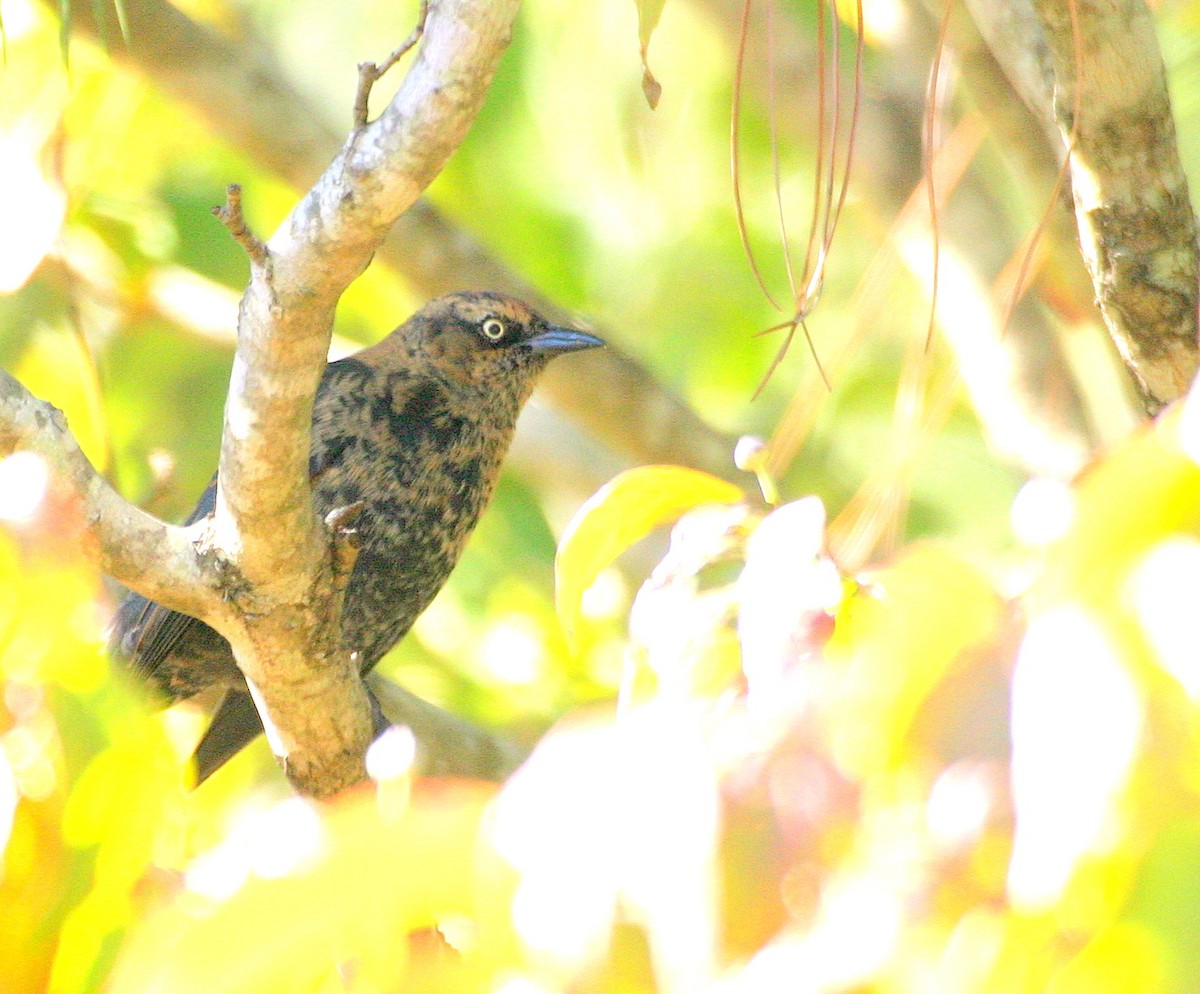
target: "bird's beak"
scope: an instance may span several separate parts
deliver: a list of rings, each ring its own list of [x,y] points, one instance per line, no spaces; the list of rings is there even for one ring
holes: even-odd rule
[[[550,326],[523,342],[535,352],[555,354],[570,352],[602,346],[606,344],[600,338],[576,329],[554,326]]]

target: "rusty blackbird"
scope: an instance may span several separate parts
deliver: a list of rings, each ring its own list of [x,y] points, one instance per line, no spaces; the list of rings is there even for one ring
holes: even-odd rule
[[[361,547],[346,592],[342,623],[345,649],[357,653],[364,675],[402,638],[448,578],[492,493],[520,411],[539,374],[555,355],[602,345],[602,340],[578,330],[553,326],[520,301],[496,293],[463,291],[433,300],[378,344],[327,366],[315,396],[310,461],[314,506],[319,515],[362,501],[364,507],[356,522]],[[202,781],[263,730],[227,641],[204,623],[130,593],[118,608],[109,642],[113,654],[124,659],[173,703],[218,684],[228,690],[196,752],[198,781]],[[215,476],[188,520],[189,524],[211,513],[215,505]]]

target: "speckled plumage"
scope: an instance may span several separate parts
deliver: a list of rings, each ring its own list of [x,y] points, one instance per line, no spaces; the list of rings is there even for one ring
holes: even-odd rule
[[[364,674],[399,641],[446,581],[493,492],[520,411],[542,369],[554,355],[602,344],[590,335],[551,326],[522,302],[493,293],[458,293],[434,300],[380,343],[327,367],[315,398],[310,465],[315,507],[319,515],[363,500],[365,509],[356,522],[361,545],[346,595],[342,630],[347,649],[358,653]],[[117,611],[111,642],[113,650],[175,702],[219,683],[231,688],[197,753],[200,780],[211,773],[262,730],[226,640],[201,622],[130,594]],[[216,481],[203,494],[189,522],[213,512]]]

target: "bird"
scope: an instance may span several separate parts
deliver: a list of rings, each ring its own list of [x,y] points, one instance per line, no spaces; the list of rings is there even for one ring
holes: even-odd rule
[[[430,302],[378,343],[326,366],[314,399],[309,466],[314,510],[321,517],[338,508],[361,507],[354,522],[360,548],[345,591],[342,619],[342,648],[356,654],[363,676],[401,640],[447,580],[492,495],[520,413],[542,371],[555,356],[605,345],[601,339],[582,330],[552,324],[522,301],[493,291],[449,293]],[[109,651],[155,689],[168,705],[219,685],[226,692],[195,752],[197,786],[262,732],[262,724],[228,642],[205,623],[130,592],[116,609],[109,637]],[[217,483],[215,475],[184,524],[191,524],[214,513]]]

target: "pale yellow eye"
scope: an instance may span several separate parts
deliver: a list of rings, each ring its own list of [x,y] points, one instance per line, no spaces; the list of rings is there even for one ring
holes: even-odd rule
[[[484,336],[489,340],[495,342],[503,338],[506,332],[506,325],[501,319],[494,317],[485,319],[482,323],[481,329]]]

